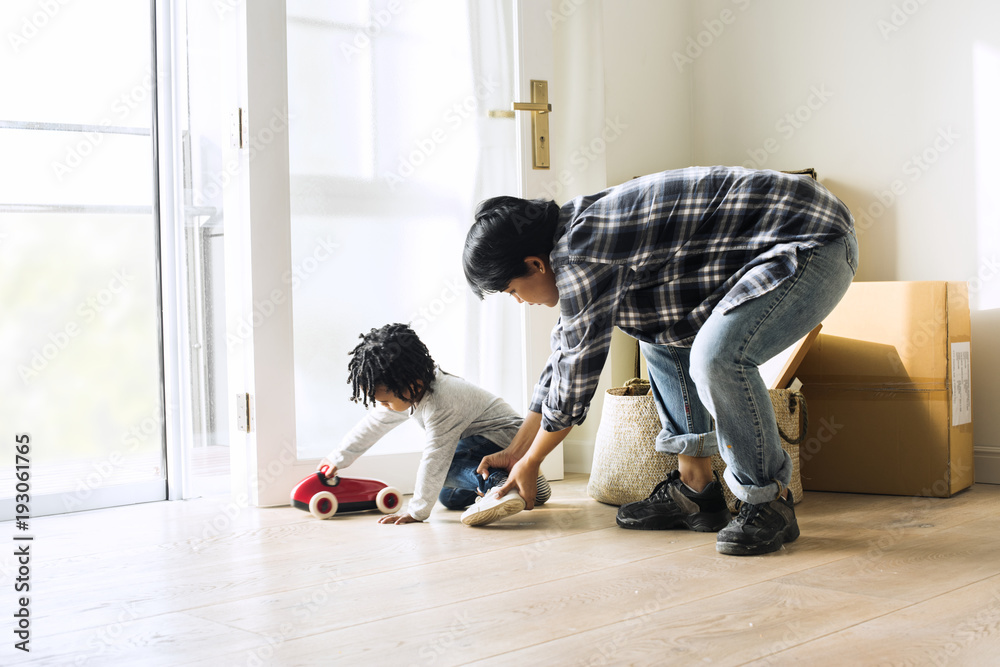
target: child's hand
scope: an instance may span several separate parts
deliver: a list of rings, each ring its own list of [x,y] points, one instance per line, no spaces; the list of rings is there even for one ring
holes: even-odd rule
[[[392,515],[387,515],[380,518],[378,522],[381,524],[394,524],[398,525],[421,522],[422,521],[418,520],[407,514],[394,514]]]
[[[338,469],[329,459],[324,457],[318,465],[316,470],[323,473],[322,468],[326,467],[328,469],[325,473],[327,478],[330,479],[336,476]]]

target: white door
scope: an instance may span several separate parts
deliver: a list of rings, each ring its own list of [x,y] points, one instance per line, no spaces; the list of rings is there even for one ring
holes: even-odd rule
[[[539,172],[531,168],[530,113],[515,123],[507,113],[513,101],[528,101],[531,78],[551,81],[552,52],[547,0],[441,1],[408,3],[359,1],[331,3],[253,0],[235,5],[226,30],[233,52],[242,54],[230,82],[235,111],[231,158],[237,166],[225,209],[241,212],[226,233],[230,392],[243,408],[248,393],[252,399],[251,424],[233,409],[233,467],[237,493],[262,506],[286,504],[291,489],[365,412],[348,401],[347,356],[361,332],[394,321],[410,322],[443,369],[469,378],[523,409],[541,369],[539,358],[527,356],[522,342],[528,327],[550,326],[505,298],[474,301],[461,273],[461,248],[476,202],[492,195],[538,192]],[[423,438],[418,428],[407,423],[351,466],[350,475],[380,477],[405,492],[411,492]],[[552,454],[544,472],[554,480],[562,477],[561,451]]]
[[[552,100],[553,92],[554,60],[552,37],[552,4],[544,0],[520,0],[516,3],[517,47],[517,84],[520,101],[531,102],[533,80],[548,82],[548,98]],[[523,350],[525,374],[524,384],[528,400],[549,356],[549,347],[537,343],[549,340],[549,334],[558,319],[558,308],[523,307]],[[546,192],[550,189],[554,174],[559,174],[561,166],[558,161],[558,154],[550,151],[550,169],[533,169],[531,113],[518,113],[518,159],[521,196],[528,198],[549,198]],[[544,461],[541,471],[550,479],[563,479],[563,447],[561,443]],[[552,123],[559,123],[560,110],[554,108]]]

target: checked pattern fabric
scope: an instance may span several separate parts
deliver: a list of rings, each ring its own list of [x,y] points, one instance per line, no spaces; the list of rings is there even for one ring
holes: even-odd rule
[[[561,430],[584,420],[608,353],[614,325],[643,342],[688,347],[715,307],[727,312],[745,301],[769,292],[796,273],[800,251],[828,243],[853,231],[853,219],[845,204],[809,176],[734,167],[696,167],[643,176],[596,194],[573,199],[562,206],[551,261],[560,295],[560,318],[551,335],[551,354],[533,394],[530,410],[541,413],[546,431]]]

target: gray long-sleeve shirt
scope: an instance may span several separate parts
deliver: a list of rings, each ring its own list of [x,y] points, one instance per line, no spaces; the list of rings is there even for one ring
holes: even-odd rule
[[[338,468],[346,468],[391,430],[411,417],[425,430],[426,441],[417,474],[414,494],[408,505],[408,513],[414,518],[422,521],[428,518],[445,481],[460,439],[477,435],[483,436],[504,450],[508,446],[521,424],[522,418],[503,400],[462,378],[444,373],[438,370],[430,390],[411,412],[396,412],[380,406],[373,409],[344,437],[339,445],[328,457]]]

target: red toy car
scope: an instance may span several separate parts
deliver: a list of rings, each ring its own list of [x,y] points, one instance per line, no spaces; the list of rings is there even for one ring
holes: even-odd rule
[[[380,480],[363,478],[345,478],[336,476],[332,479],[326,478],[325,467],[321,470],[307,477],[294,487],[291,493],[291,504],[295,507],[309,512],[319,519],[327,519],[339,511],[344,512],[377,509],[386,515],[398,511],[401,505],[401,495],[397,489],[388,486]]]

